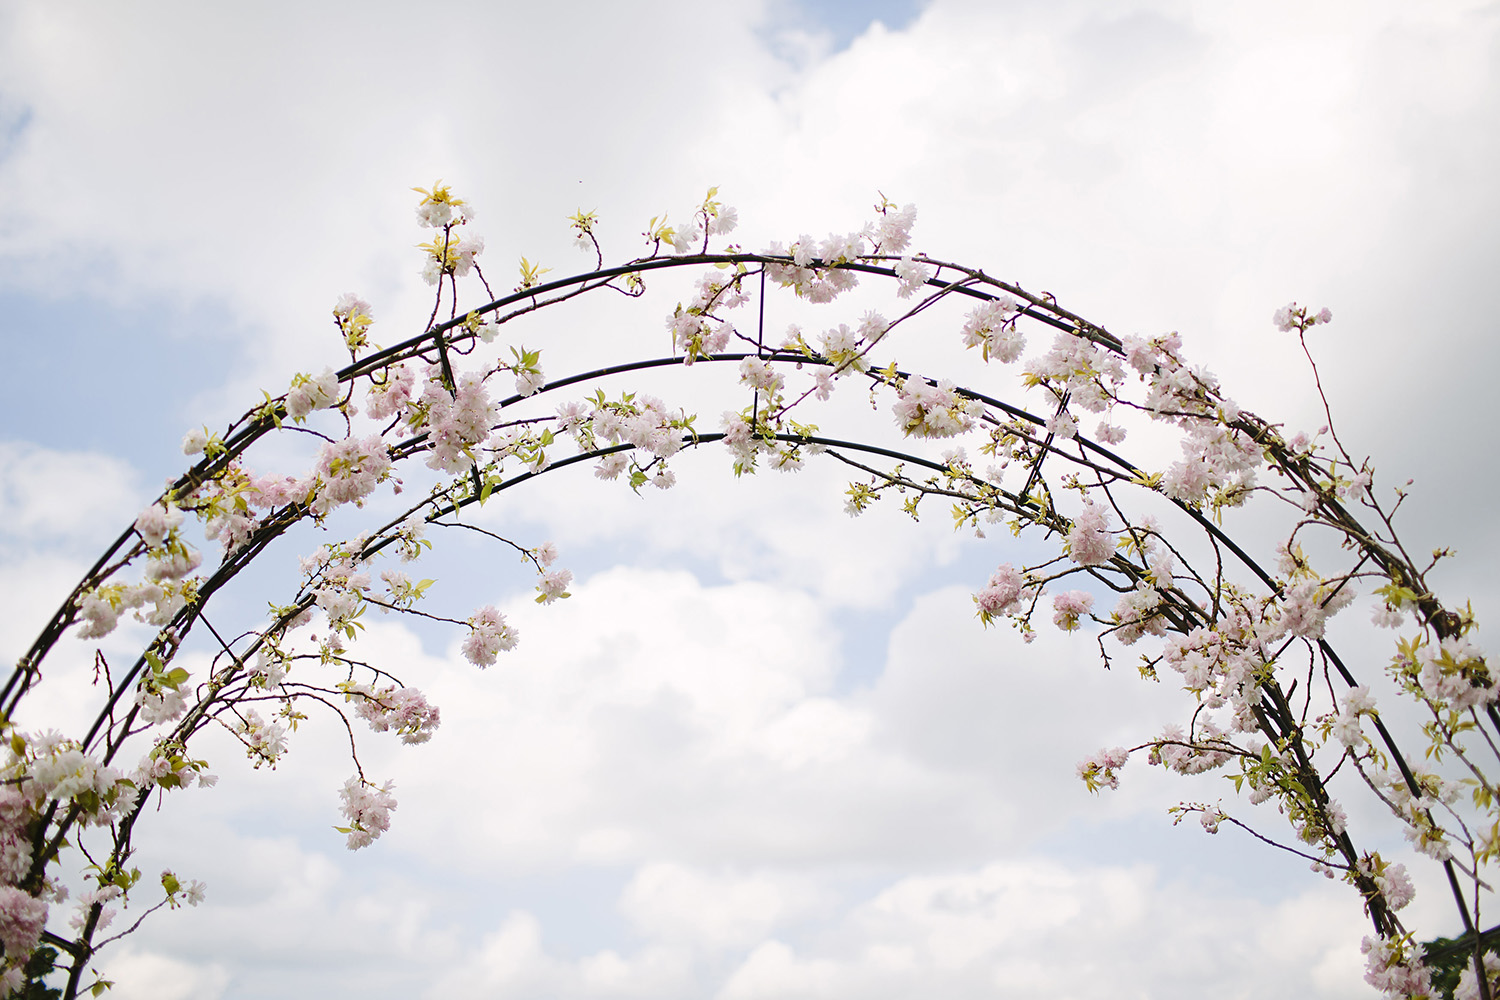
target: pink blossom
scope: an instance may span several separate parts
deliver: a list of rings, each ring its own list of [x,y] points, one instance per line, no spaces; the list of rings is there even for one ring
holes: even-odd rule
[[[595,467],[595,476],[600,479],[613,480],[628,466],[629,460],[624,453],[617,452],[602,457]]]
[[[982,303],[970,311],[961,330],[961,337],[965,348],[980,347],[985,361],[995,359],[1005,363],[1016,362],[1025,348],[1025,336],[1015,327],[1014,318],[1019,310],[1017,304],[1008,295]]]
[[[430,228],[440,229],[452,222],[455,215],[454,209],[456,205],[462,205],[462,202],[451,202],[447,200],[439,200],[426,199],[416,207],[416,213],[419,225]],[[458,218],[463,219],[461,213]]]
[[[1053,621],[1056,626],[1068,632],[1077,628],[1079,618],[1089,612],[1094,602],[1093,595],[1084,591],[1072,590],[1055,595],[1053,600],[1054,610]]]
[[[1019,609],[1022,600],[1027,594],[1023,575],[1008,562],[1000,566],[990,578],[986,587],[973,596],[981,616],[987,623],[990,618],[1013,613]]]
[[[482,374],[466,373],[459,377],[456,393],[450,393],[443,387],[439,370],[433,365],[429,370],[420,403],[425,412],[431,448],[426,464],[430,468],[450,473],[465,472],[476,463],[475,450],[489,438],[492,426],[498,418],[498,406],[491,402]]]
[[[1071,415],[1065,411],[1059,411],[1050,416],[1045,423],[1045,428],[1048,433],[1064,440],[1071,440],[1077,435],[1077,423]]]
[[[671,241],[674,249],[678,254],[688,254],[693,252],[700,244],[704,236],[704,230],[695,221],[693,225],[678,227],[673,233]]]
[[[356,776],[349,779],[339,793],[342,799],[341,810],[350,825],[347,829],[347,845],[350,850],[356,850],[369,845],[389,829],[390,821],[389,813],[396,808],[397,803],[391,792],[394,783],[389,781],[379,787],[369,785]]]
[[[862,372],[868,369],[868,363],[863,353],[863,346],[857,333],[844,324],[840,324],[821,333],[819,338],[822,353],[832,364],[836,374],[848,370]]]
[[[736,228],[738,220],[737,209],[731,206],[721,206],[715,211],[711,212],[712,220],[709,226],[709,233],[713,235],[720,235],[730,233]]]
[[[1114,636],[1125,645],[1131,645],[1145,634],[1162,635],[1166,630],[1165,624],[1156,612],[1160,602],[1160,594],[1152,587],[1143,581],[1137,584],[1137,589],[1121,596],[1112,614],[1113,619],[1117,625],[1113,632]]]
[[[745,358],[740,365],[740,381],[751,388],[771,394],[779,393],[785,384],[785,378],[768,363],[752,358]]]
[[[155,548],[161,545],[170,531],[182,522],[183,514],[175,508],[169,508],[158,502],[145,509],[138,517],[134,526],[149,548]]]
[[[228,508],[205,523],[205,535],[208,539],[221,541],[225,555],[231,554],[246,544],[260,526],[260,522],[254,517],[240,509]]]
[[[1319,580],[1305,580],[1289,589],[1283,601],[1279,626],[1295,636],[1312,639],[1323,638],[1325,621],[1327,615],[1322,603],[1327,594]]]
[[[818,369],[814,374],[814,392],[817,399],[825,401],[830,398],[834,383],[833,375],[826,369]]]
[[[560,569],[542,573],[542,582],[536,587],[539,592],[538,603],[549,604],[562,597],[568,597],[567,588],[572,581],[573,575],[571,571],[566,569]]]
[[[372,381],[367,397],[369,417],[378,420],[384,420],[404,412],[412,397],[415,378],[413,371],[406,364],[398,364],[385,370],[384,381]]]
[[[884,337],[889,328],[889,323],[878,312],[868,311],[861,318],[858,330],[859,339],[867,344],[875,344]]]
[[[1101,421],[1096,428],[1096,436],[1100,442],[1111,445],[1120,443],[1126,438],[1126,432],[1124,428],[1111,424],[1107,421]]]
[[[1345,697],[1345,710],[1352,714],[1360,714],[1373,713],[1375,708],[1375,701],[1368,686],[1360,685],[1351,688]]]
[[[351,437],[322,445],[316,470],[323,485],[310,507],[315,515],[323,515],[341,504],[353,502],[358,506],[388,477],[392,464],[385,442],[377,434],[363,439]]]
[[[898,389],[898,399],[893,409],[899,427],[908,435],[931,438],[951,437],[972,429],[975,421],[983,412],[983,406],[979,401],[960,395],[951,380],[933,384],[917,376],[910,376],[903,381]]]
[[[144,576],[153,581],[181,580],[201,565],[202,555],[195,549],[188,548],[184,550],[169,551],[161,555],[154,555],[147,565]]]
[[[1071,395],[1073,403],[1091,412],[1101,412],[1112,403],[1106,388],[1119,385],[1125,376],[1118,356],[1103,351],[1087,338],[1068,333],[1058,333],[1046,355],[1027,361],[1027,369],[1030,374],[1049,383],[1055,393],[1065,391]]]
[[[885,208],[876,223],[875,241],[881,253],[891,254],[898,253],[905,249],[910,241],[910,231],[915,221],[917,210],[915,204],[907,204],[897,212],[891,207]]]
[[[337,376],[331,369],[326,369],[321,375],[315,378],[305,375],[299,375],[294,378],[285,400],[285,406],[288,417],[299,422],[313,410],[331,407],[339,401],[340,388]]]
[[[14,786],[6,785],[0,788],[0,881],[15,884],[23,879],[31,864],[31,845],[26,834],[26,827],[31,817],[31,812],[26,798]]]
[[[1404,954],[1395,941],[1365,937],[1360,948],[1366,955],[1365,981],[1391,997],[1419,997],[1431,995],[1430,972],[1415,954]],[[1471,1000],[1477,1000],[1478,993],[1476,988]]]
[[[337,630],[341,629],[356,617],[362,606],[361,596],[358,592],[339,587],[322,587],[315,591],[315,599],[317,606],[327,614],[330,628]]]
[[[1385,897],[1388,904],[1392,910],[1399,910],[1408,904],[1415,896],[1415,889],[1407,873],[1405,866],[1399,863],[1391,863],[1386,866],[1383,872],[1374,876],[1374,880]],[[1500,971],[1499,965],[1495,971]]]
[[[1158,364],[1156,346],[1143,338],[1135,336],[1127,336],[1122,339],[1127,363],[1138,372],[1144,374],[1151,374]]]
[[[918,262],[907,256],[898,261],[894,268],[898,281],[898,297],[907,298],[922,288],[932,275],[932,269],[924,263]]]
[[[588,412],[585,404],[577,401],[570,401],[559,405],[556,411],[559,430],[563,433],[575,433],[588,423]]]
[[[515,391],[518,396],[529,396],[535,394],[545,383],[545,376],[539,365],[532,368],[519,370],[515,376]]]
[[[77,633],[78,637],[86,639],[101,638],[114,630],[123,610],[96,592],[85,595],[79,606],[79,613],[83,623]]]
[[[48,914],[48,907],[45,902],[13,886],[0,886],[0,939],[8,958],[17,959],[30,955],[39,942]]]
[[[471,630],[462,647],[463,655],[476,666],[485,667],[495,662],[499,652],[513,649],[518,640],[518,633],[507,623],[504,615],[492,606],[486,606],[475,612],[468,620]]]
[[[1118,789],[1117,771],[1127,763],[1129,754],[1124,748],[1116,747],[1110,749],[1102,750],[1080,762],[1076,768],[1077,773],[1091,791],[1097,791],[1102,787]]]
[[[351,292],[345,292],[337,301],[333,311],[337,315],[344,318],[349,318],[362,315],[373,319],[371,305],[356,294]]]
[[[1477,977],[1471,963],[1465,966],[1453,994],[1454,1000],[1480,1000],[1481,995]],[[1494,997],[1500,990],[1500,957],[1492,952],[1486,952],[1483,957],[1483,963],[1490,990],[1490,996]]]
[[[141,709],[141,718],[149,724],[157,724],[177,720],[186,710],[185,696],[181,691],[150,686],[144,683],[138,688],[136,700]]]
[[[427,742],[440,723],[440,708],[429,703],[417,688],[388,686],[377,691],[368,685],[346,684],[344,688],[347,700],[354,702],[356,714],[367,722],[373,731],[382,732],[393,730],[401,735],[403,744],[413,745]]]
[[[1346,747],[1357,748],[1364,742],[1364,738],[1358,714],[1348,713],[1343,713],[1335,716],[1332,728],[1332,734]]]
[[[242,713],[243,719],[234,729],[246,745],[247,753],[252,759],[257,769],[263,764],[274,766],[286,749],[286,727],[279,723],[268,723],[253,709],[247,709]]]
[[[1068,556],[1076,563],[1085,566],[1101,565],[1109,561],[1115,550],[1115,540],[1108,530],[1108,514],[1104,507],[1089,502],[1075,518],[1067,537]]]

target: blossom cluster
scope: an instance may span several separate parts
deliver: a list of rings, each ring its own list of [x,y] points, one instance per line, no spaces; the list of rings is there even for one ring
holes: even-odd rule
[[[403,743],[410,745],[425,743],[430,739],[440,722],[440,710],[428,702],[422,692],[414,688],[391,685],[378,689],[368,684],[347,682],[341,685],[347,700],[353,703],[356,715],[367,722],[372,730],[377,732],[394,731],[400,735]]]
[[[429,468],[449,473],[462,473],[473,467],[478,459],[477,449],[485,443],[498,416],[498,408],[491,400],[483,376],[477,373],[466,373],[458,377],[456,385],[450,390],[444,383],[438,366],[429,366],[419,401],[408,407],[407,432],[425,430],[431,445],[426,462]]]
[[[715,311],[734,309],[750,301],[741,286],[742,270],[728,277],[719,272],[703,275],[698,282],[695,295],[685,306],[679,303],[667,320],[667,326],[671,333],[673,349],[682,353],[685,364],[724,351],[736,333],[733,325],[715,315]]]
[[[892,406],[899,426],[906,434],[918,437],[939,438],[951,437],[971,429],[983,411],[983,404],[958,392],[950,380],[935,384],[916,376],[909,376],[900,383],[897,402]]]
[[[361,439],[352,437],[322,445],[316,469],[320,483],[310,509],[315,515],[324,515],[337,506],[348,503],[358,506],[389,476],[392,466],[386,444],[378,435]]]
[[[1364,977],[1367,983],[1391,997],[1427,997],[1431,995],[1431,976],[1411,942],[1393,938],[1379,938],[1365,937],[1360,948],[1366,957]],[[1463,1000],[1477,1000],[1478,994],[1476,990]]]
[[[1002,296],[981,303],[969,312],[961,329],[962,342],[966,348],[980,347],[985,362],[993,359],[1006,363],[1017,361],[1026,345],[1025,333],[1016,326],[1020,310],[1015,300],[1009,296]]]
[[[1035,596],[1036,588],[1028,582],[1024,574],[1008,562],[1000,566],[990,578],[986,586],[973,596],[981,619],[987,624],[996,618],[1016,613],[1024,604]]]
[[[11,995],[24,981],[24,966],[39,943],[50,913],[50,904],[68,899],[68,888],[49,876],[37,882],[31,878],[35,826],[59,807],[74,813],[83,827],[110,827],[136,808],[142,785],[54,731],[32,734],[8,728],[6,760],[3,769],[5,783],[0,786],[0,940],[5,953],[0,965],[0,996]],[[87,896],[80,902],[79,913],[86,913],[93,902]],[[105,923],[114,911],[103,911],[101,918]]]
[[[469,619],[470,633],[463,643],[462,650],[465,657],[476,666],[485,667],[495,663],[499,652],[514,649],[519,637],[515,629],[507,623],[505,615],[492,606],[485,606],[474,613]]]
[[[357,776],[349,779],[340,791],[342,811],[349,825],[337,829],[346,835],[348,849],[355,850],[368,846],[390,828],[390,812],[396,808],[397,803],[391,791],[393,784],[389,781],[378,787],[369,784]]]

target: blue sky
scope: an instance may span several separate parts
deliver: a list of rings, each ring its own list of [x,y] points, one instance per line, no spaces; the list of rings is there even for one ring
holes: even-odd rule
[[[836,51],[842,50],[868,29],[872,22],[878,21],[888,29],[899,30],[907,27],[919,14],[924,5],[923,0],[870,0],[866,3],[855,0],[797,0],[794,6],[802,15],[832,36],[832,48]]]
[[[586,15],[532,6],[443,4],[416,23],[394,6],[10,5],[0,16],[0,328],[12,399],[0,436],[0,592],[11,600],[0,637],[12,657],[91,557],[183,463],[177,441],[191,425],[219,425],[292,375],[339,362],[326,312],[342,291],[368,297],[387,343],[420,329],[425,313],[409,187],[444,177],[474,201],[496,274],[524,253],[562,272],[580,266],[563,219],[579,207],[599,209],[610,256],[630,254],[647,217],[685,211],[711,183],[740,211],[747,246],[860,226],[878,191],[920,207],[916,245],[1047,291],[1118,333],[1177,331],[1242,403],[1295,429],[1322,422],[1294,349],[1270,327],[1271,311],[1293,298],[1335,311],[1317,346],[1342,433],[1393,483],[1416,477],[1408,518],[1416,549],[1454,543],[1461,557],[1440,581],[1486,617],[1498,610],[1490,414],[1496,338],[1486,285],[1500,260],[1495,9],[1479,4],[985,3],[586,4]],[[123,997],[432,996],[702,997],[1195,995],[1236,984],[1248,995],[1360,997],[1358,901],[1242,837],[1171,826],[1163,810],[1186,795],[1221,795],[1137,769],[1119,796],[1093,800],[1071,777],[1073,762],[1100,746],[1146,737],[1182,707],[1049,634],[1029,648],[974,621],[968,595],[1013,550],[883,514],[847,520],[836,469],[732,483],[717,455],[687,465],[678,490],[643,500],[598,489],[586,472],[492,505],[496,522],[532,543],[553,538],[581,582],[569,603],[538,610],[508,558],[446,546],[436,598],[513,609],[526,637],[513,657],[480,676],[456,657],[450,634],[383,621],[371,640],[445,708],[445,728],[415,753],[368,740],[369,762],[399,783],[395,828],[377,846],[350,856],[331,829],[345,771],[335,726],[309,727],[276,773],[253,772],[228,745],[212,744],[220,788],[167,801],[141,857],[210,883],[204,908],[160,915],[101,959]],[[593,304],[527,331],[557,371],[597,354],[657,352],[676,289],[665,285],[636,311]],[[290,577],[306,534],[226,601],[248,621]],[[64,724],[73,710],[69,659],[32,725]],[[1449,929],[1429,871],[1414,911],[1424,927]],[[711,416],[713,391],[684,383],[671,389]],[[1352,622],[1347,639],[1373,663],[1386,653]],[[909,356],[944,364],[955,351],[914,341]]]

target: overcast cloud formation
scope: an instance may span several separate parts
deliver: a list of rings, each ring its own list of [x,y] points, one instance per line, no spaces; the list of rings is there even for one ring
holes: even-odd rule
[[[0,644],[13,659],[96,553],[184,462],[176,443],[189,426],[222,424],[291,376],[341,361],[327,309],[347,289],[371,300],[386,344],[419,331],[428,315],[409,188],[444,178],[475,204],[493,274],[523,254],[563,273],[584,267],[563,221],[579,207],[599,210],[607,256],[635,255],[646,218],[686,212],[713,183],[740,212],[744,246],[861,226],[879,192],[920,207],[916,247],[1043,291],[1119,334],[1176,331],[1243,405],[1297,429],[1324,422],[1298,349],[1269,320],[1288,299],[1334,309],[1315,344],[1343,439],[1391,485],[1416,477],[1405,524],[1416,551],[1451,543],[1460,557],[1438,580],[1488,621],[1500,604],[1492,579],[1496,325],[1487,292],[1500,262],[1496,3],[967,2],[651,3],[357,5],[13,2],[0,10],[0,332],[12,400],[0,443]],[[389,835],[352,856],[331,828],[348,765],[340,726],[307,725],[277,772],[251,771],[229,739],[205,742],[222,784],[170,799],[144,822],[138,864],[208,881],[204,907],[161,914],[100,959],[121,997],[879,997],[1361,996],[1358,900],[1236,832],[1170,826],[1167,805],[1228,793],[1221,777],[1188,783],[1133,766],[1120,793],[1095,799],[1073,778],[1073,763],[1100,746],[1139,742],[1182,711],[1180,699],[1095,664],[1090,643],[1043,632],[1031,648],[974,620],[968,594],[1016,550],[886,512],[846,519],[837,468],[733,482],[716,453],[685,460],[679,488],[643,501],[578,474],[488,505],[485,522],[533,544],[551,538],[580,579],[569,602],[539,609],[509,560],[449,558],[435,595],[468,608],[493,601],[518,620],[524,643],[484,674],[462,661],[453,635],[379,619],[365,643],[443,708],[444,728],[417,749],[365,740],[365,767],[396,782],[400,807]],[[637,306],[584,304],[536,327],[549,372],[664,350],[667,296]],[[73,643],[21,723],[70,727],[86,709],[90,651]],[[1409,860],[1422,887],[1413,922],[1433,934],[1451,930],[1434,873]],[[288,548],[238,607],[250,620],[296,569]],[[901,356],[946,364],[949,348],[918,341]],[[681,390],[708,417],[723,408],[709,387]]]

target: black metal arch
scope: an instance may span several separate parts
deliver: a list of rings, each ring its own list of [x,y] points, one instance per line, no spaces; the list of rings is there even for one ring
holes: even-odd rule
[[[393,346],[355,360],[336,373],[341,386],[372,375],[397,362],[436,354],[448,372],[448,351],[476,339],[466,322],[470,315],[491,316],[503,324],[602,287],[621,291],[614,279],[673,268],[719,265],[759,269],[794,266],[790,256],[758,253],[700,254],[645,259],[562,278],[503,296]],[[197,599],[183,607],[112,686],[109,698],[81,743],[108,763],[121,750],[126,736],[113,736],[113,718],[151,660],[169,661],[198,620],[213,629],[203,614],[212,597],[290,528],[311,515],[305,504],[292,504],[269,513],[245,545],[230,554],[200,582]],[[1021,437],[1036,453],[1032,478],[1018,494],[989,483],[999,508],[1053,530],[1065,530],[1067,520],[1029,496],[1045,458],[1056,456],[1122,483],[1144,484],[1146,472],[1113,450],[1081,435],[1074,439],[1079,455],[1064,451],[1044,429],[1047,420],[1004,400],[965,387],[957,392],[1038,431]],[[1272,424],[1245,413],[1231,425],[1263,448],[1272,467],[1318,497],[1317,513],[1359,542],[1362,555],[1393,581],[1417,581],[1424,575],[1402,552],[1385,545],[1316,481],[1327,469],[1290,451]],[[925,282],[936,291],[919,309],[951,294],[982,302],[1007,296],[1024,303],[1018,316],[1089,340],[1114,354],[1123,355],[1123,341],[1044,297],[954,263],[921,258],[941,275]],[[121,533],[90,568],[0,688],[0,710],[11,720],[27,690],[40,678],[43,660],[78,616],[82,597],[142,553],[143,548],[132,526]],[[162,498],[180,501],[224,471],[286,416],[285,396],[248,411],[222,434],[223,450],[197,463],[166,490]],[[912,453],[867,442],[812,435],[778,433],[767,438],[791,446],[818,446],[838,459],[881,477],[894,475],[850,460],[849,454],[885,459],[936,474],[934,480],[889,479],[942,493],[936,479],[953,476],[949,467]],[[1267,701],[1254,710],[1263,733],[1299,754],[1297,771],[1315,802],[1329,803],[1316,767],[1303,751],[1297,714],[1277,679],[1268,673],[1261,686]],[[452,487],[443,504],[431,497],[429,522],[572,465],[633,448],[623,444],[589,450],[557,461],[542,471],[528,471],[480,485],[493,471],[474,469],[471,488]],[[210,691],[172,732],[184,744],[204,721],[215,694],[244,674],[243,658],[313,602],[311,593],[303,593],[249,646],[238,651],[214,633],[231,661]],[[36,882],[63,845],[80,812],[50,804],[36,834],[30,882]],[[1171,502],[1274,594],[1281,594],[1277,579],[1199,509],[1170,497]],[[569,375],[544,384],[539,395],[653,368],[684,367],[679,356],[631,361]],[[1212,616],[1180,591],[1167,588],[1163,612],[1181,632],[1212,621]],[[773,363],[833,365],[828,358],[765,348],[754,351],[723,352],[698,360],[707,364],[755,358]],[[808,266],[896,279],[892,256],[876,256],[853,261],[814,261]],[[1378,715],[1373,724],[1413,795],[1421,795],[1420,783]],[[1419,608],[1423,622],[1444,638],[1457,628],[1435,598],[1425,594]],[[93,919],[76,940],[46,939],[74,957],[75,970],[81,970],[92,950]],[[1378,933],[1395,934],[1401,926],[1375,896],[1369,897],[1370,916]],[[402,517],[377,529],[360,554],[370,557],[390,545]],[[1475,931],[1451,860],[1443,863],[1467,932]],[[1357,680],[1325,639],[1316,646],[1350,687]],[[419,453],[428,442],[425,432],[405,439],[391,451],[399,459]],[[121,823],[115,849],[128,851],[131,831],[146,796]],[[1142,579],[1140,568],[1118,555],[1107,568],[1132,581]],[[1360,857],[1346,831],[1336,837],[1338,850],[1352,870]],[[693,447],[720,441],[725,434],[704,433],[685,436],[683,445]],[[500,401],[501,410],[529,398],[516,395]],[[1500,731],[1500,714],[1490,705],[1488,719]],[[997,425],[1001,418],[986,412],[986,421]],[[1472,938],[1476,957],[1482,939]]]

